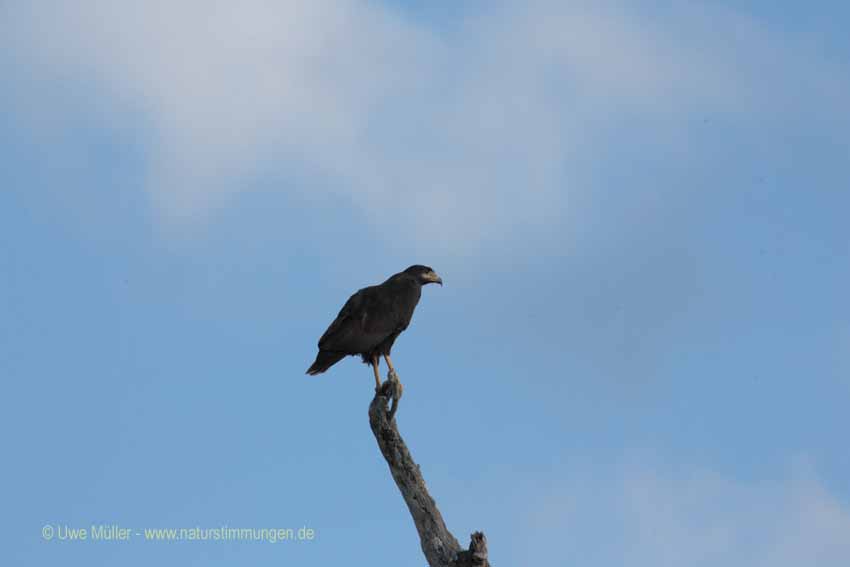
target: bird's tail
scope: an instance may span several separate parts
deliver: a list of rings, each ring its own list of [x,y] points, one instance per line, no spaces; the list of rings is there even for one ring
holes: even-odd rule
[[[314,362],[307,371],[306,373],[310,375],[316,375],[324,372],[337,362],[346,356],[344,353],[320,350]]]

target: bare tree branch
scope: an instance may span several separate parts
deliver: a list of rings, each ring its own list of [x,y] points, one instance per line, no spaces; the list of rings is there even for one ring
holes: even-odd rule
[[[371,428],[392,475],[409,509],[420,537],[421,548],[430,567],[489,567],[486,537],[480,532],[473,533],[468,551],[462,550],[456,538],[449,532],[435,503],[428,491],[418,465],[414,461],[399,433],[393,416],[400,396],[400,390],[397,378],[393,372],[369,405],[369,419]],[[387,403],[391,398],[393,402],[392,412],[388,412]]]

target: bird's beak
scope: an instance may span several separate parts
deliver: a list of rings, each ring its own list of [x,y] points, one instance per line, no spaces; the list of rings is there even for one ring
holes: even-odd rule
[[[437,283],[441,286],[443,285],[443,281],[441,277],[436,274],[436,273],[432,271],[428,273],[427,272],[426,277],[427,281],[431,283]]]

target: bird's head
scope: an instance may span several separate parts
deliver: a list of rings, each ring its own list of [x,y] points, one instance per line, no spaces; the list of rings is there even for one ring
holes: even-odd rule
[[[419,284],[424,285],[431,283],[437,283],[442,286],[443,282],[440,276],[437,275],[431,267],[420,265],[414,265],[404,270],[404,273],[414,277]]]

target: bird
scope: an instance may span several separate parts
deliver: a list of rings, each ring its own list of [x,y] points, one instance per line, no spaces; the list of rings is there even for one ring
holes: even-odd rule
[[[431,267],[417,264],[391,276],[383,283],[360,289],[347,300],[336,317],[318,341],[319,351],[314,362],[307,370],[308,375],[322,374],[347,355],[359,355],[363,362],[372,366],[376,383],[376,391],[382,390],[379,370],[380,356],[385,359],[391,377],[397,377],[390,355],[395,339],[409,326],[415,309],[420,299],[422,286],[433,283],[443,286],[443,280]],[[399,397],[402,386],[399,381]]]

